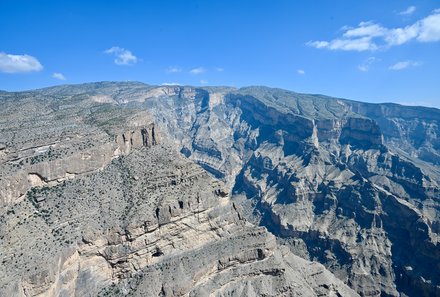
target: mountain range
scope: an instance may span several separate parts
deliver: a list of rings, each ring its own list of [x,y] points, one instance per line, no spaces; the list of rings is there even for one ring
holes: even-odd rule
[[[135,82],[99,82],[76,85],[66,85],[24,92],[0,92],[0,296],[414,296],[440,296],[440,110],[433,108],[369,103],[258,86],[241,88],[223,87],[156,86]]]

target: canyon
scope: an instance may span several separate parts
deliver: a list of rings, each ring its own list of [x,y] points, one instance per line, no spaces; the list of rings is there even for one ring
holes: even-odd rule
[[[440,128],[440,109],[392,104],[374,104],[263,87],[232,88],[228,87],[156,86],[132,82],[102,82],[78,85],[67,85],[25,92],[1,92],[0,100],[0,296],[405,296],[440,296]]]

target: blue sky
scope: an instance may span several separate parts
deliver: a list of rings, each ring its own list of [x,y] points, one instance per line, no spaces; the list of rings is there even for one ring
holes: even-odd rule
[[[228,1],[110,1],[45,1],[0,0],[0,89],[13,91],[31,89],[60,84],[110,80],[134,80],[152,84],[174,83],[196,85],[227,85],[231,86],[264,85],[288,89],[299,92],[316,93],[370,102],[395,102],[414,105],[440,106],[440,9],[440,1],[375,0],[363,1],[318,1],[264,1],[258,0]]]

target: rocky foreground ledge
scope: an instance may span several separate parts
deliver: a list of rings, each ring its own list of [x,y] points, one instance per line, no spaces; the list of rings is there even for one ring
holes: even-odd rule
[[[220,296],[239,293],[251,296],[259,296],[263,293],[269,296],[310,296],[336,294],[340,296],[353,296],[357,295],[320,264],[307,261],[291,253],[287,247],[278,246],[274,236],[265,229],[246,222],[236,205],[229,199],[220,182],[214,180],[201,168],[177,155],[171,148],[161,145],[148,148],[144,146],[114,160],[98,172],[84,174],[51,186],[32,187],[23,200],[8,208],[7,213],[1,217],[0,232],[2,240],[0,248],[2,263],[0,292],[2,296],[159,296],[204,296],[208,293]]]

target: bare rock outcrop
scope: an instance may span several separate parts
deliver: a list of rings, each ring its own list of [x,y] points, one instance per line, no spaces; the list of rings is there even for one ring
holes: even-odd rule
[[[350,144],[353,146],[359,146],[365,148],[380,148],[383,143],[383,136],[381,131],[379,127],[375,121],[370,119],[358,118],[349,118],[345,124],[342,128],[341,133],[339,140],[342,144]]]
[[[161,141],[153,123],[143,126],[134,128],[130,130],[112,137],[103,133],[98,133],[94,135],[78,135],[47,143],[32,147],[6,152],[1,165],[2,171],[0,182],[2,189],[0,193],[0,205],[5,207],[21,201],[26,193],[31,187],[40,186],[53,186],[65,180],[80,175],[101,170],[110,163],[113,159],[123,155],[129,154],[132,150],[155,145]]]
[[[169,148],[158,145],[150,148],[142,148],[115,160],[102,171],[81,176],[51,187],[33,188],[24,201],[16,205],[5,215],[1,217],[0,232],[1,239],[0,256],[4,269],[0,270],[0,294],[7,296],[120,296],[130,294],[136,296],[185,296],[205,296],[208,291],[219,296],[244,292],[257,296],[263,292],[270,296],[291,295],[314,296],[321,294],[338,294],[342,296],[357,296],[354,292],[336,278],[320,264],[307,261],[295,256],[286,248],[278,248],[274,237],[263,228],[254,226],[246,222],[240,212],[224,191],[221,183],[212,179],[201,168],[182,159]]]
[[[0,230],[1,290],[2,294],[62,296],[125,296],[204,296],[210,293],[216,296],[316,296],[352,296],[439,296],[440,242],[440,134],[439,130],[440,112],[436,109],[385,104],[371,104],[317,95],[310,95],[262,87],[233,88],[223,87],[151,86],[138,83],[101,83],[57,87],[22,93],[2,93],[0,99],[0,182],[1,190]],[[185,160],[175,154],[178,149]]]
[[[222,90],[200,90],[193,100],[181,100],[178,96],[165,100],[152,99],[144,102],[159,121],[163,130],[172,135],[180,145],[183,154],[226,182],[246,210],[247,218],[266,226],[298,255],[321,262],[340,278],[363,296],[397,296],[401,293],[413,295],[435,296],[440,281],[430,267],[438,265],[438,228],[439,174],[438,168],[418,159],[428,160],[434,164],[438,153],[437,123],[440,119],[438,112],[393,106],[364,104],[321,96],[311,96],[275,89],[253,87],[225,92],[220,104],[209,103]],[[413,214],[406,218],[412,222],[401,229],[394,223],[409,213]],[[412,234],[417,240],[405,241],[403,234]],[[248,199],[241,199],[243,193]]]
[[[124,108],[117,105],[126,102],[142,102],[146,94],[160,98],[164,96],[181,96],[187,100],[194,100],[207,94],[190,88],[139,89],[137,85],[133,85],[134,90],[124,87],[117,93],[110,84],[97,84],[98,92],[92,92],[87,84],[85,94],[68,87],[49,89],[0,101],[6,122],[0,131],[0,139],[5,139],[5,145],[1,146],[1,187],[2,209],[0,213],[0,296],[197,296],[205,296],[208,292],[218,296],[226,295],[311,296],[322,295],[357,296],[357,294],[320,264],[299,258],[291,253],[288,248],[279,246],[275,237],[263,227],[258,227],[246,221],[238,205],[232,202],[228,190],[221,181],[214,179],[200,167],[178,155],[172,139],[159,132],[149,114],[141,107]],[[213,143],[200,139],[195,142],[201,153],[214,152],[209,150]],[[25,127],[27,114],[34,114],[33,126]],[[222,100],[220,95],[208,109],[221,105]],[[217,155],[213,159],[220,160],[224,155]],[[52,96],[59,96],[57,101],[51,101]],[[206,99],[200,107],[205,109]]]
[[[117,135],[115,141],[117,145],[117,151],[114,153],[117,155],[122,154],[126,154],[130,153],[133,149],[137,149],[143,147],[150,147],[158,143],[158,136],[155,130],[155,125],[151,123],[148,127],[138,128],[134,130],[127,131],[121,134]]]

